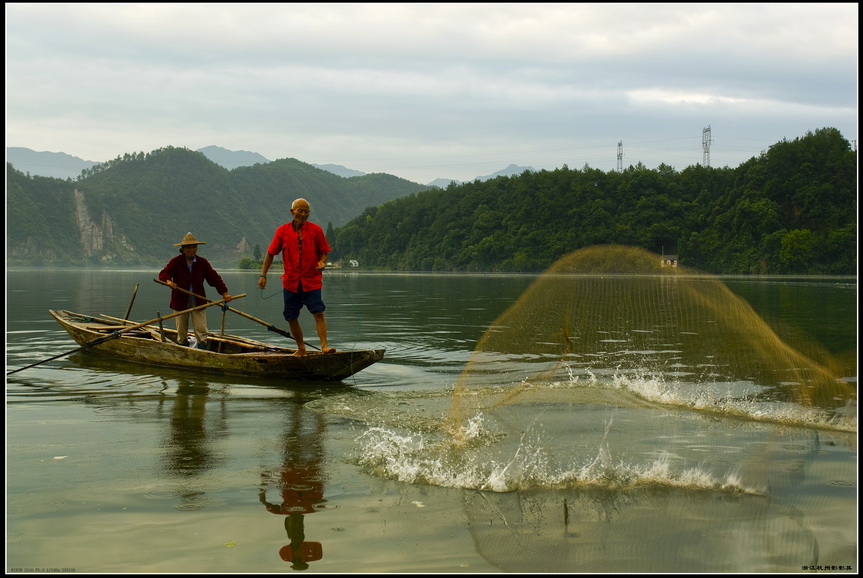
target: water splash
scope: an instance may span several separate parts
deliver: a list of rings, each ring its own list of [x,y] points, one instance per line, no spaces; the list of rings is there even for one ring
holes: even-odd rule
[[[544,411],[534,415],[534,423],[515,440],[487,429],[483,415],[475,415],[464,432],[464,436],[457,444],[437,434],[397,432],[385,427],[370,427],[357,438],[357,446],[362,448],[356,460],[366,471],[380,477],[412,484],[423,484],[497,492],[525,490],[599,487],[604,488],[631,489],[647,487],[671,487],[762,494],[766,489],[745,484],[740,477],[737,464],[728,464],[726,473],[717,474],[704,464],[688,464],[668,451],[663,451],[654,457],[648,456],[641,463],[632,458],[616,457],[608,437],[613,428],[613,418],[607,421],[603,435],[592,453],[585,453],[586,448],[562,448],[550,441],[551,435],[546,431],[542,421]]]
[[[500,492],[538,489],[671,487],[762,495],[766,490],[763,455],[747,453],[749,447],[772,447],[784,427],[800,427],[856,433],[856,376],[843,374],[830,355],[813,343],[798,349],[782,341],[748,303],[728,290],[718,278],[682,268],[659,268],[660,256],[632,247],[610,246],[579,250],[563,258],[538,279],[487,329],[451,392],[428,392],[328,400],[329,410],[366,423],[369,428],[356,439],[360,449],[356,461],[372,474],[405,482]]]

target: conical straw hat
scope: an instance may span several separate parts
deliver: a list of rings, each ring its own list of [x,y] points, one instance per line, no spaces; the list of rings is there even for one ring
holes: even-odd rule
[[[180,243],[173,244],[176,246],[195,245],[202,244],[206,242],[198,241],[191,232],[188,232],[183,238]]]

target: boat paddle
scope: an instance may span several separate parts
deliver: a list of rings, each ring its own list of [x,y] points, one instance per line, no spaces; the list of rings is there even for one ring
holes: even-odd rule
[[[138,291],[140,283],[136,283],[133,293],[132,297],[125,313],[124,320],[128,320],[130,313]]]
[[[184,314],[204,309],[215,305],[219,305],[226,302],[226,298],[218,301],[213,301],[206,304],[147,321],[129,326],[89,342],[82,346],[71,351],[57,355],[36,363],[8,372],[7,376],[31,367],[66,356],[70,355],[87,348],[95,346],[120,337],[123,334],[133,330]],[[234,299],[245,297],[245,293],[231,297]]]
[[[292,340],[297,341],[289,332],[257,318],[228,306],[222,306],[224,308],[258,323],[263,325],[272,331]],[[175,288],[180,291],[205,301],[210,301],[205,297],[201,296],[179,287]],[[154,279],[155,282],[170,287],[167,283],[158,279]],[[304,341],[304,344],[309,347],[320,350],[321,349]]]

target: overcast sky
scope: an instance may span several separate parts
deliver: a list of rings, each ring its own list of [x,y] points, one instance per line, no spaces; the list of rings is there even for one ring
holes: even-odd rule
[[[513,164],[541,169],[593,167],[605,171],[616,170],[621,142],[624,168],[641,162],[651,169],[664,162],[678,170],[704,161],[704,129],[710,127],[710,166],[737,166],[783,139],[793,140],[819,128],[835,127],[854,145],[857,137],[858,4],[764,4],[72,4],[6,3],[6,144],[103,162],[124,154],[174,146],[195,150],[209,145],[256,152],[269,159],[294,158],[307,163],[336,164],[367,173],[384,172],[424,184],[438,178],[471,180]]]

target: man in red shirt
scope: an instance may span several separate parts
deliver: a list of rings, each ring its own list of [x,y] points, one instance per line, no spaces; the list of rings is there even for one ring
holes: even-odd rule
[[[321,296],[322,280],[322,272],[326,266],[328,254],[331,250],[321,226],[309,221],[310,205],[304,198],[298,198],[293,202],[290,210],[293,220],[278,227],[264,259],[258,285],[262,290],[266,287],[267,279],[266,275],[275,255],[282,253],[284,272],[282,280],[284,300],[284,309],[283,314],[297,343],[296,355],[301,356],[307,355],[302,329],[298,319],[300,311],[304,305],[312,314],[315,320],[316,330],[320,340],[322,353],[333,353],[335,349],[327,345],[327,328],[324,314],[325,306]]]

